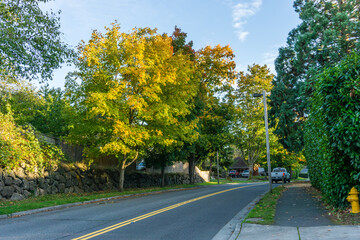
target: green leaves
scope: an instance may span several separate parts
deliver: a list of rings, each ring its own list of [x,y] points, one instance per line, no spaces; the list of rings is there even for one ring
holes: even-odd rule
[[[255,65],[249,66],[248,73],[239,73],[237,81],[237,87],[233,94],[234,94],[235,108],[235,119],[232,131],[234,135],[234,143],[239,150],[240,150],[241,156],[250,168],[251,173],[252,175],[252,167],[258,159],[262,152],[266,151],[264,116],[264,106],[262,102],[263,97],[257,98],[253,97],[253,94],[262,93],[263,90],[270,91],[272,86],[271,83],[273,77],[266,65],[264,66]]]
[[[43,13],[38,4],[40,2],[47,2],[38,0],[31,1],[23,0],[2,0],[0,4],[0,80],[6,79],[16,76],[24,78],[28,80],[38,80],[41,82],[51,79],[53,69],[59,68],[62,63],[73,57],[73,53],[67,45],[61,41],[61,35],[58,15],[54,13]]]
[[[99,154],[115,155],[125,167],[135,160],[126,156],[135,156],[156,144],[163,146],[168,146],[180,141],[188,135],[193,135],[194,122],[182,120],[190,113],[192,106],[191,102],[198,90],[194,80],[194,65],[188,56],[180,52],[173,54],[172,39],[166,35],[157,34],[156,30],[145,28],[134,29],[129,33],[122,33],[118,24],[113,24],[111,28],[106,28],[106,34],[95,31],[87,44],[83,43],[79,46],[79,60],[77,64],[77,72],[72,73],[67,83],[69,97],[73,99],[79,115],[75,122],[82,127],[75,127],[71,134],[73,140],[82,141],[83,145],[92,142],[91,148]],[[80,85],[75,84],[76,80],[80,80]]]
[[[12,112],[5,114],[0,113],[0,130],[1,134],[0,139],[0,167],[6,169],[14,169],[22,164],[26,164],[26,168],[30,171],[34,171],[34,169],[40,169],[44,167],[51,169],[54,165],[60,161],[64,161],[65,158],[61,151],[58,147],[49,144],[41,143],[38,140],[35,136],[35,131],[31,126],[17,127],[11,113]]]
[[[314,186],[320,189],[331,203],[338,207],[344,207],[348,205],[345,199],[351,187],[355,185],[359,185],[360,159],[359,130],[360,132],[360,93],[357,87],[360,83],[360,59],[359,54],[354,52],[334,67],[327,68],[317,76],[317,81],[314,87],[314,92],[311,107],[311,113],[306,124],[305,141],[305,153],[310,171],[310,178]]]
[[[309,112],[309,101],[312,97],[314,89],[317,80],[315,76],[325,68],[330,67],[338,63],[353,50],[360,50],[360,44],[359,38],[360,34],[360,7],[358,1],[354,0],[342,1],[316,1],[296,0],[294,3],[295,11],[299,13],[300,18],[302,22],[299,26],[291,31],[288,36],[287,46],[279,49],[279,55],[275,63],[277,75],[273,82],[274,86],[270,99],[270,103],[271,107],[270,112],[271,126],[275,126],[278,119],[279,121],[275,131],[284,147],[290,151],[300,152],[303,147],[303,136],[304,122]],[[348,75],[342,76],[346,79]]]

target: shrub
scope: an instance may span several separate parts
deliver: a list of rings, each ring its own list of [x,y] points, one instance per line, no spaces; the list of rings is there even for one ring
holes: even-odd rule
[[[64,154],[61,151],[57,146],[45,143],[40,143],[35,136],[33,128],[29,125],[22,127],[16,126],[11,111],[5,115],[0,112],[0,167],[6,169],[14,169],[22,163],[25,163],[29,171],[42,168],[51,168],[59,162],[65,160]]]

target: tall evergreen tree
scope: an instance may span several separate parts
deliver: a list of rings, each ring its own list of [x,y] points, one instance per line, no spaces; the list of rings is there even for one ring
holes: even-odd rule
[[[303,22],[289,33],[287,41],[287,46],[279,49],[279,55],[275,62],[275,66],[277,75],[273,82],[274,87],[271,94],[270,111],[271,126],[275,126],[276,119],[279,120],[275,132],[286,149],[297,152],[301,150],[303,146],[303,135],[302,137],[303,124],[308,113],[308,102],[312,95],[315,78],[316,74],[322,71],[323,68],[331,66],[339,62],[353,50],[360,50],[360,0],[295,0],[294,5],[295,10]]]

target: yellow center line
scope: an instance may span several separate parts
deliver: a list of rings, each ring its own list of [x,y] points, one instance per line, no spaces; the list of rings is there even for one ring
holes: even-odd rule
[[[209,194],[196,198],[182,202],[151,212],[131,219],[115,224],[110,226],[91,233],[82,236],[77,238],[72,239],[74,240],[84,240],[92,238],[103,234],[114,230],[136,222],[150,217],[159,214],[176,208],[187,204],[207,198],[213,196],[238,189],[253,186],[259,186],[257,185],[251,185],[247,186],[243,186],[229,189]],[[264,184],[260,184],[258,185],[262,185]]]

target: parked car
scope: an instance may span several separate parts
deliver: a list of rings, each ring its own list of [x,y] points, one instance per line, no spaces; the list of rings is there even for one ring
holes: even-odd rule
[[[243,178],[248,178],[249,176],[249,170],[244,170],[241,175]]]
[[[289,174],[285,168],[274,168],[272,172],[271,171],[271,176],[272,182],[276,182],[277,183],[278,181],[282,181],[282,180],[284,176],[284,182],[287,183],[285,182],[290,182],[290,172]]]
[[[264,168],[258,168],[258,172],[259,176],[266,176],[266,173]]]
[[[236,170],[231,170],[228,172],[228,176],[234,178],[238,177],[236,176],[238,175]]]

